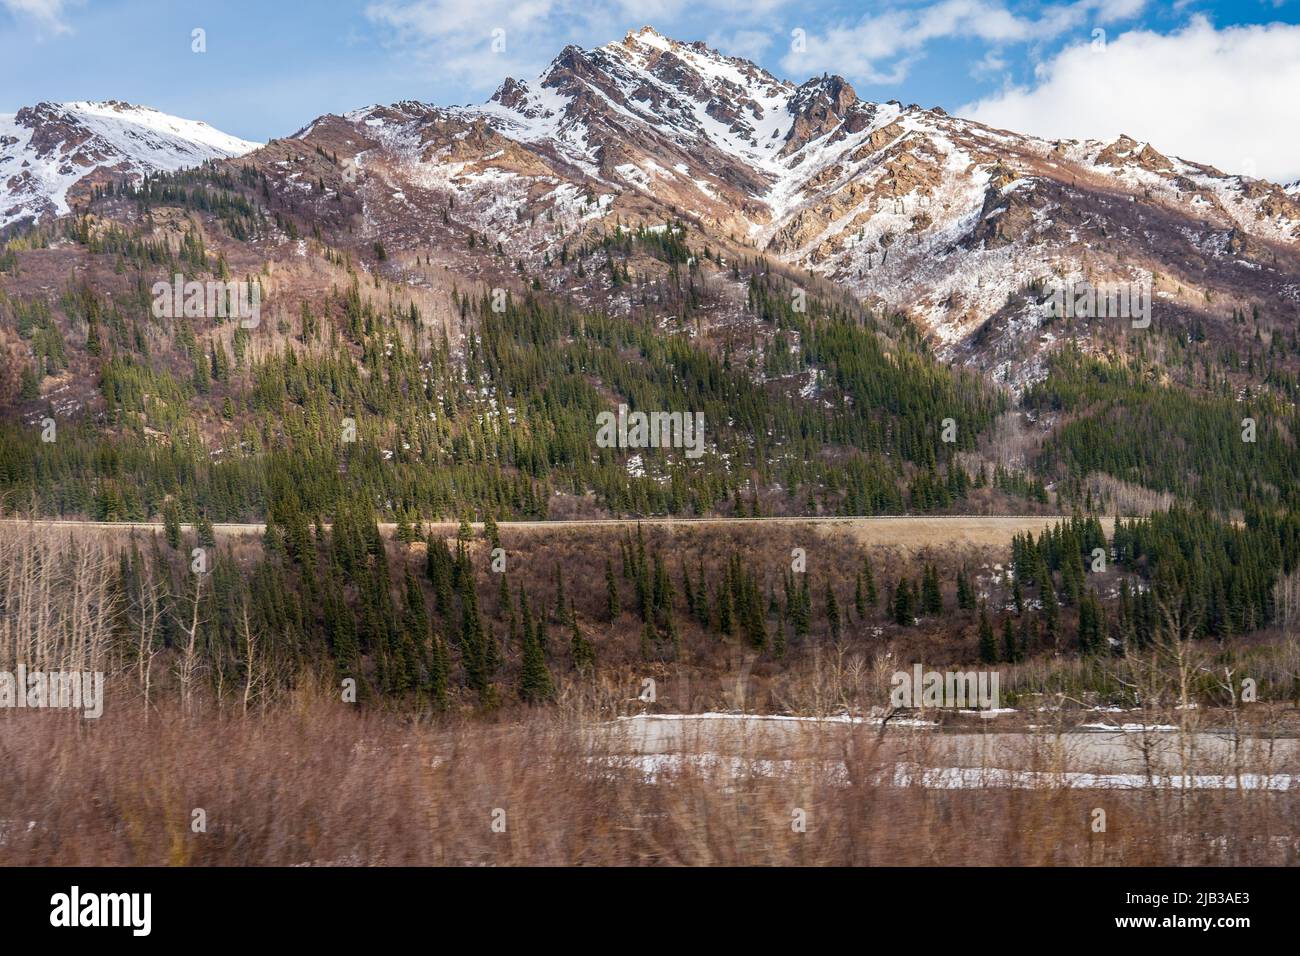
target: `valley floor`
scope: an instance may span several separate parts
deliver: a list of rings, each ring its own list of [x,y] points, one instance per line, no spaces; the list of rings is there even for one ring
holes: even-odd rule
[[[1239,775],[1223,751],[1199,749],[1186,778],[1166,775],[1146,781],[1129,748],[1073,756],[1078,735],[1009,741],[966,739],[843,721],[802,723],[775,756],[769,738],[743,730],[748,721],[709,719],[706,735],[689,732],[668,752],[644,753],[645,722],[586,720],[579,700],[561,712],[540,711],[511,723],[413,721],[407,716],[358,711],[318,695],[300,694],[290,705],[262,714],[164,711],[108,714],[95,723],[46,714],[0,717],[0,745],[8,781],[0,796],[0,850],[9,864],[334,865],[1128,865],[1295,864],[1300,861],[1300,793],[1293,740],[1272,754],[1271,765],[1255,750]]]
[[[592,529],[632,529],[639,525],[660,528],[728,527],[734,529],[769,526],[799,527],[806,526],[837,532],[862,545],[888,545],[909,550],[957,545],[1005,546],[1014,535],[1030,532],[1038,533],[1056,523],[1068,519],[1068,515],[927,515],[923,516],[704,518],[670,518],[658,517],[496,522],[501,531],[558,531]],[[164,531],[162,522],[115,522],[39,519],[0,519],[0,528],[33,526],[58,530]],[[215,523],[212,528],[217,535],[234,537],[263,534],[266,526],[261,523]],[[426,522],[426,531],[443,531],[447,537],[455,536],[457,522]],[[1114,518],[1099,518],[1107,534],[1113,531]],[[397,527],[391,522],[377,525],[388,535]],[[482,531],[482,523],[470,523],[476,531]],[[188,532],[192,526],[182,525]]]

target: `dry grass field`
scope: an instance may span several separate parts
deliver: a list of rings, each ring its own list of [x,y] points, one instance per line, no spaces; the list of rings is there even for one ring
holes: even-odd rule
[[[334,675],[262,672],[252,688],[213,683],[182,642],[141,652],[138,635],[111,614],[125,528],[31,527],[0,540],[0,662],[106,671],[109,687],[102,718],[39,710],[0,710],[0,858],[10,865],[1157,865],[1293,865],[1300,861],[1300,767],[1296,763],[1293,701],[1242,712],[1176,707],[1179,678],[1219,666],[1214,647],[1161,648],[1147,660],[1039,658],[1003,666],[1004,692],[1017,696],[1019,715],[990,721],[952,713],[880,725],[891,670],[918,654],[969,653],[968,641],[943,644],[944,621],[888,643],[856,628],[835,645],[819,643],[783,660],[757,659],[736,641],[687,630],[681,660],[647,662],[637,656],[634,633],[600,627],[604,561],[630,527],[508,526],[500,529],[511,563],[544,604],[554,567],[563,567],[570,599],[597,646],[600,669],[585,679],[555,660],[555,698],[538,707],[511,700],[486,709],[461,692],[446,711],[402,700],[345,701]],[[1014,531],[1041,526],[1037,518],[768,522],[768,531],[691,523],[645,524],[647,547],[713,568],[741,547],[749,567],[777,566],[805,544],[818,574],[847,589],[865,548],[881,572],[919,556],[942,561],[992,561]],[[648,745],[634,716],[717,711],[814,715],[774,741],[770,725],[728,719]],[[1142,680],[1142,693],[1161,705],[1118,715],[1083,707],[1084,688]],[[1263,686],[1280,687],[1296,668],[1297,645],[1281,636],[1245,659]],[[1083,720],[1161,726],[1109,748],[1081,746],[1069,730]],[[260,551],[254,536],[220,542],[224,561]],[[421,567],[424,545],[391,543],[394,558]],[[484,612],[494,622],[500,612],[486,583]],[[638,696],[647,677],[657,681],[654,701]],[[135,605],[130,622],[148,621]]]
[[[1155,788],[1096,790],[1057,787],[948,789],[893,774],[896,744],[870,729],[809,737],[801,760],[774,762],[741,748],[727,761],[688,759],[662,764],[650,775],[610,737],[591,733],[580,712],[539,712],[521,721],[428,723],[381,712],[358,712],[314,692],[302,693],[272,713],[249,717],[213,712],[187,717],[167,707],[149,717],[118,712],[94,724],[47,715],[0,718],[0,758],[7,780],[0,792],[0,855],[12,865],[958,865],[1295,864],[1300,861],[1300,793],[1289,791]]]
[[[764,526],[810,530],[824,536],[847,537],[864,547],[890,547],[911,551],[958,546],[1005,547],[1016,533],[1031,532],[1037,534],[1065,516],[954,515],[950,516],[912,516],[809,518],[800,517],[676,519],[670,518],[618,519],[581,519],[558,521],[522,521],[498,523],[503,535],[513,532],[542,532],[548,537],[561,537],[572,532],[586,533],[604,529],[634,529],[637,525],[671,532],[703,528],[732,528],[759,536]],[[163,531],[162,523],[0,519],[0,526],[19,528],[29,525],[79,531],[99,530],[119,534],[133,531]],[[262,534],[266,527],[259,523],[217,523],[212,527],[219,537],[239,537]],[[425,529],[451,537],[456,533],[457,523],[426,523]],[[1114,518],[1100,518],[1107,535],[1113,531]],[[380,528],[391,534],[395,524],[380,524]],[[472,523],[475,530],[482,531],[481,523]]]

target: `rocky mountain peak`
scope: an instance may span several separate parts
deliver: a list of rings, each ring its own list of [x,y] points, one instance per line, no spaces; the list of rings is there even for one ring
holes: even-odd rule
[[[840,130],[841,134],[859,132],[869,124],[873,111],[868,104],[862,103],[851,85],[842,76],[825,74],[809,80],[795,90],[786,108],[794,119],[781,152],[782,157],[796,152],[810,141]]]

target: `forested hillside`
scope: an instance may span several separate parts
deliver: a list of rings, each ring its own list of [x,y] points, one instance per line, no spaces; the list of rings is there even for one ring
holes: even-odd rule
[[[113,552],[103,606],[120,658],[143,673],[155,652],[192,662],[212,689],[268,699],[310,677],[359,680],[362,696],[444,709],[522,704],[627,681],[638,671],[719,673],[737,651],[750,655],[777,709],[831,650],[1023,669],[1110,700],[1133,702],[1104,662],[1157,651],[1170,636],[1218,642],[1238,661],[1289,621],[1296,592],[1300,347],[1284,285],[1295,258],[1287,235],[1224,241],[1243,269],[1217,269],[1218,251],[1124,247],[1134,257],[1160,255],[1151,326],[1043,312],[1053,281],[1117,274],[1096,248],[1017,275],[926,271],[949,258],[1065,241],[1053,223],[1031,241],[1025,202],[1110,210],[1096,184],[1056,181],[1028,139],[1002,157],[1043,180],[1022,198],[979,128],[923,111],[845,101],[825,115],[827,131],[791,126],[791,152],[821,136],[863,139],[843,168],[739,162],[720,153],[708,204],[677,188],[614,188],[627,164],[591,173],[560,150],[515,141],[501,116],[406,104],[321,119],[292,138],[190,169],[102,177],[74,194],[70,213],[8,226],[0,256],[0,516],[165,523]],[[773,524],[703,529],[688,542],[633,524],[571,540],[521,542],[508,523],[528,519],[904,515],[1042,515],[1045,530],[998,547],[870,549]],[[941,126],[960,137],[989,178],[976,231],[950,234],[929,199],[946,195],[927,139]],[[618,410],[700,416],[699,449],[601,443],[598,422]],[[911,225],[885,233],[825,195],[778,226],[757,200],[793,169],[810,197],[844,174],[842,202],[878,202]],[[1187,238],[1182,184],[1174,196],[1141,195],[1145,229]],[[220,309],[182,307],[157,285],[218,284]],[[266,522],[260,541],[224,539],[213,524]],[[1293,691],[1284,668],[1269,656],[1258,666],[1276,695]],[[28,541],[8,557],[40,564],[59,552]],[[642,148],[676,154],[673,138],[639,128]],[[256,293],[257,317],[237,312],[235,288]],[[593,117],[616,142],[628,115]]]
[[[942,367],[907,321],[799,288],[760,259],[732,259],[686,245],[684,228],[623,232],[558,253],[556,268],[605,273],[632,303],[626,316],[582,307],[532,281],[502,292],[453,284],[433,322],[414,296],[315,240],[302,240],[333,281],[317,295],[294,288],[264,294],[277,305],[274,329],[151,316],[152,284],[165,276],[226,279],[268,222],[237,191],[239,183],[214,171],[208,179],[193,173],[100,199],[107,206],[126,202],[143,224],[130,229],[86,216],[12,242],[11,291],[0,292],[0,322],[13,333],[18,373],[7,385],[14,404],[0,434],[0,490],[11,509],[106,520],[153,519],[172,501],[185,519],[252,520],[268,514],[288,492],[327,516],[345,490],[366,492],[379,515],[417,517],[546,517],[559,496],[567,507],[616,515],[865,514],[950,509],[987,478],[959,463],[1008,402],[972,374]],[[691,461],[677,450],[601,448],[595,444],[597,415],[621,402],[633,409],[677,409],[703,414],[708,454]],[[100,281],[72,280],[55,299],[23,295],[24,280],[54,256]],[[149,222],[170,203],[178,246],[151,240]],[[722,283],[742,297],[738,312],[714,324]],[[65,412],[58,406],[69,382],[96,387]],[[39,420],[54,419],[58,439],[43,441]],[[265,264],[250,282],[279,284]],[[293,233],[274,230],[291,249]]]

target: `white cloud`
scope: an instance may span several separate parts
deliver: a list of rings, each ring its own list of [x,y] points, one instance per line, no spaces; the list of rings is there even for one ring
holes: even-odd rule
[[[525,27],[549,17],[556,5],[552,0],[476,0],[471,5],[459,0],[415,0],[411,3],[400,0],[383,0],[368,5],[366,14],[370,19],[387,24],[401,31],[408,31],[427,37],[468,36],[487,37],[493,28]]]
[[[66,18],[68,7],[77,4],[80,0],[4,0],[0,0],[0,4],[13,15],[18,18],[34,21],[39,28],[54,34],[70,33],[71,29]]]
[[[420,58],[435,66],[439,72],[476,85],[494,85],[510,74],[531,74],[541,52],[535,46],[529,33],[545,23],[564,6],[561,0],[475,0],[471,4],[460,0],[379,0],[368,5],[365,12],[369,20],[390,30],[397,42],[410,45]],[[557,49],[546,54],[553,56]]]
[[[988,50],[982,59],[973,64],[971,71],[971,76],[976,79],[982,79],[992,75],[1004,73],[1009,64],[998,48]]]
[[[367,18],[382,29],[393,43],[411,53],[433,77],[454,79],[474,87],[493,87],[507,75],[533,76],[567,43],[604,43],[619,38],[624,30],[648,24],[667,31],[672,21],[718,15],[716,19],[732,25],[734,31],[717,41],[734,55],[751,56],[762,52],[772,41],[751,25],[791,0],[619,0],[602,8],[585,0],[371,0],[365,11]],[[493,30],[505,30],[505,51],[493,51]]]
[[[1051,137],[1072,138],[1110,138],[1125,133],[1153,144],[1157,149],[1237,173],[1249,173],[1284,182],[1300,177],[1300,123],[1296,122],[1300,90],[1300,26],[1278,23],[1217,29],[1200,15],[1179,31],[1165,35],[1143,30],[1122,33],[1097,50],[1089,42],[1070,46],[1039,67],[1033,87],[1013,87],[962,108],[961,114],[994,126]]]
[[[792,0],[617,0],[615,7],[619,13],[626,17],[638,18],[638,25],[650,25],[660,29],[667,23],[684,15],[715,12],[743,18],[765,15],[792,2]]]
[[[927,6],[897,7],[864,17],[853,25],[832,25],[820,33],[808,32],[806,52],[789,52],[782,60],[782,68],[793,74],[822,71],[838,72],[869,83],[894,84],[905,79],[912,65],[922,57],[926,46],[933,41],[956,38],[979,40],[994,44],[1018,44],[1049,40],[1088,23],[1108,23],[1131,18],[1143,9],[1147,0],[1082,0],[1043,7],[1035,18],[1014,14],[1002,0],[944,0]]]
[[[729,34],[712,33],[705,41],[708,45],[730,56],[736,56],[756,62],[770,48],[776,35],[769,31],[741,29]]]

